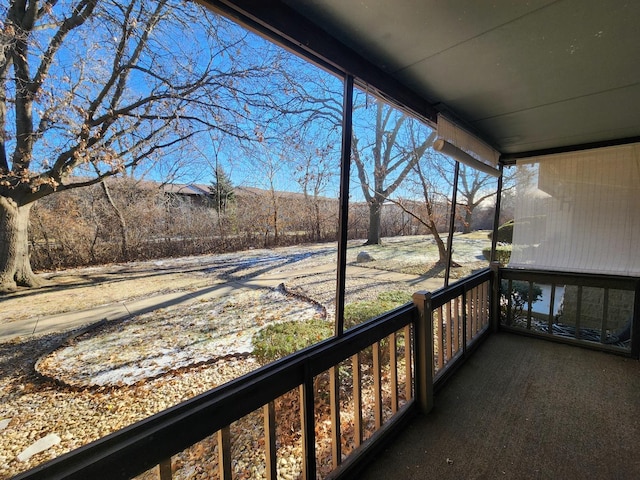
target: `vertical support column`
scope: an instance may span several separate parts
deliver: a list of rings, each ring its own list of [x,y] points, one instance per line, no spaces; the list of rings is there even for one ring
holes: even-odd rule
[[[490,258],[492,263],[496,261],[497,234],[499,226],[500,215],[501,205],[501,197],[503,185],[503,177],[502,175],[504,166],[501,164],[499,165],[500,175],[498,181],[496,197],[496,202],[494,214],[494,221],[492,235],[491,250],[491,254]]]
[[[457,196],[458,184],[460,165],[458,161],[456,161],[455,167],[452,197],[452,202],[450,216],[449,229],[447,241],[447,262],[444,281],[444,285],[446,288],[449,284],[449,280],[453,250],[452,252],[453,237],[455,226],[455,216],[457,200]]]
[[[431,292],[420,291],[413,294],[413,299],[414,305],[418,308],[419,314],[415,324],[414,340],[415,374],[415,393],[417,402],[421,411],[426,414],[433,408],[433,329],[431,299]]]
[[[335,336],[342,336],[344,329],[344,310],[346,275],[346,261],[348,230],[349,181],[350,175],[350,166],[352,135],[353,91],[354,80],[352,76],[347,75],[344,81],[343,108],[340,186],[338,247],[336,290],[335,327]]]

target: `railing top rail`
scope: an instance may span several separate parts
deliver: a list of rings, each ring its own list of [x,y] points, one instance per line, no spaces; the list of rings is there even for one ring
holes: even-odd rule
[[[541,283],[566,284],[573,285],[597,287],[604,287],[623,290],[635,290],[640,281],[639,277],[571,272],[566,272],[526,269],[507,268],[499,268],[500,277],[506,279],[526,281]]]
[[[461,296],[465,292],[491,279],[491,268],[485,268],[444,288],[437,290],[433,293],[431,300],[432,308],[437,308],[447,303],[454,298]]]
[[[409,303],[349,330],[343,336],[330,338],[259,369],[89,444],[17,476],[14,480],[59,479],[121,479],[130,478],[147,470],[172,455],[176,454],[303,383],[308,375],[315,376],[414,321],[417,316],[417,307]]]

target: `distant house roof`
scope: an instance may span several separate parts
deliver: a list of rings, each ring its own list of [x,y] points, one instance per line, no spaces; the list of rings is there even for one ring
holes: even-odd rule
[[[167,183],[162,186],[164,193],[171,193],[180,195],[193,196],[209,196],[210,193],[208,185],[202,184],[175,184]]]

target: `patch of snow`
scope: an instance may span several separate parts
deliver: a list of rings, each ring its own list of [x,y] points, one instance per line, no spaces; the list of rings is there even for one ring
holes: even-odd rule
[[[195,304],[178,313],[169,308],[142,315],[112,326],[96,334],[79,337],[74,344],[57,350],[39,362],[38,368],[41,373],[57,378],[69,384],[80,386],[132,385],[146,378],[152,378],[177,369],[215,360],[222,357],[251,353],[253,336],[267,325],[287,320],[304,320],[320,316],[324,313],[321,307],[296,297],[289,296],[279,290],[244,290],[211,302]]]

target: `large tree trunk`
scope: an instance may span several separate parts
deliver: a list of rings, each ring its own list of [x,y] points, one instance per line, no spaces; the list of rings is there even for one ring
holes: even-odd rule
[[[369,203],[369,226],[367,242],[366,241],[365,245],[376,245],[381,244],[381,203],[375,200]]]
[[[114,201],[106,182],[102,181],[101,184],[102,189],[109,204],[114,211],[118,220],[121,242],[121,254],[124,261],[130,260],[129,247],[128,230],[126,220],[121,210],[117,206]]]
[[[467,206],[465,206],[464,209],[463,231],[462,233],[465,234],[471,233],[471,225],[473,217],[473,207]]]
[[[20,205],[10,198],[0,196],[0,293],[6,293],[15,290],[18,286],[33,287],[41,286],[44,282],[35,275],[31,268],[29,256],[28,235],[29,216],[33,203]]]
[[[447,250],[445,245],[443,241],[436,228],[434,226],[434,230],[432,231],[434,239],[437,245],[438,249],[439,257],[438,264],[442,265],[446,264],[448,259]]]

